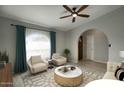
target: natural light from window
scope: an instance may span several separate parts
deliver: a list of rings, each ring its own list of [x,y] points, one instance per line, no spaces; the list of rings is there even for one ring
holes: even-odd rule
[[[38,30],[30,29],[26,29],[26,53],[27,59],[28,61],[31,56],[39,55],[43,58],[41,59],[46,59],[50,58],[50,36],[49,32],[42,31]]]

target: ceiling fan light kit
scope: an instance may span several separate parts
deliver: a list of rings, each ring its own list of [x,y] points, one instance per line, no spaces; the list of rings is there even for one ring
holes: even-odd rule
[[[63,6],[67,11],[71,13],[71,15],[69,15],[61,17],[59,18],[61,19],[65,18],[70,17],[72,16],[73,18],[72,19],[72,23],[74,23],[76,19],[77,16],[82,17],[84,17],[87,18],[91,16],[87,14],[78,14],[89,6],[87,5],[83,5],[78,9],[80,10],[76,11],[77,8],[76,7],[72,8],[72,9],[67,6],[68,5],[63,5]]]
[[[74,17],[76,17],[78,15],[75,13],[71,15]]]

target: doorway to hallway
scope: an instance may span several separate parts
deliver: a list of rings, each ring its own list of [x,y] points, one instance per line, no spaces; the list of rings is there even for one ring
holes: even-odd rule
[[[80,36],[78,40],[78,60],[85,60],[83,61],[87,60],[91,60],[93,61],[106,63],[108,60],[109,47],[109,43],[107,38],[106,36],[103,32],[94,30],[90,30],[83,32]]]

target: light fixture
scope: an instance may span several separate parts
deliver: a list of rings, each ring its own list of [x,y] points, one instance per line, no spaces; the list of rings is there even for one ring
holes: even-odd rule
[[[124,51],[120,51],[120,57],[123,58],[124,58]],[[122,62],[124,62],[123,60]]]
[[[75,13],[71,15],[74,17],[76,17],[78,15]]]

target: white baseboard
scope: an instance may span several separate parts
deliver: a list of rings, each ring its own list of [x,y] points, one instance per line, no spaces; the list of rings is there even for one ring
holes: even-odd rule
[[[78,63],[78,61],[73,59],[70,59],[69,62]]]
[[[109,61],[104,61],[96,59],[93,59],[95,60],[91,60],[99,63],[107,63]],[[78,60],[72,59],[70,59],[69,62],[78,63]]]
[[[93,61],[100,63],[107,63],[107,61],[97,60],[99,59],[94,59]]]

